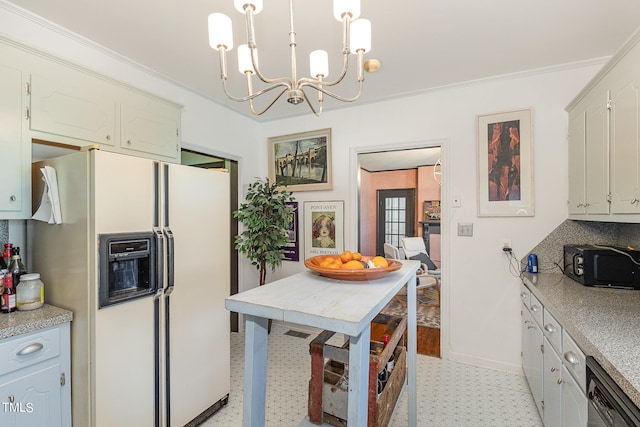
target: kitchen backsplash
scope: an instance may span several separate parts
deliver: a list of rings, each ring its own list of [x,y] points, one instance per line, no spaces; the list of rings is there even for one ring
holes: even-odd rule
[[[8,220],[0,220],[0,243],[4,243],[9,241]]]
[[[558,265],[562,265],[563,257],[563,245],[568,244],[594,244],[624,246],[631,246],[640,249],[640,224],[617,223],[566,220],[561,224],[529,252],[538,255],[539,268],[541,272],[560,272]],[[521,259],[526,262],[526,255]]]

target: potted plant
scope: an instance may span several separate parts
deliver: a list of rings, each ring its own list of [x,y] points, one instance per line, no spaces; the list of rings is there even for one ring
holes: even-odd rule
[[[268,179],[260,179],[250,184],[246,198],[246,203],[241,204],[240,208],[232,214],[247,228],[235,238],[236,249],[243,253],[259,271],[259,282],[260,286],[264,285],[266,280],[267,266],[270,266],[272,271],[281,265],[284,254],[282,248],[288,241],[288,228],[293,218],[294,208],[286,202],[295,201],[290,191],[278,190],[276,183],[270,184]]]

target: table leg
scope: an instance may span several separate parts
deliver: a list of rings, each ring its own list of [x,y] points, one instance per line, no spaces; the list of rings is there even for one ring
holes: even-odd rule
[[[364,427],[367,426],[368,409],[368,391],[370,348],[370,340],[371,326],[369,322],[357,337],[350,336],[349,357],[349,377],[348,406],[348,426]]]
[[[245,358],[244,381],[243,422],[243,427],[261,427],[265,425],[266,374],[267,362],[268,326],[268,319],[249,315],[245,315]]]
[[[408,427],[417,427],[417,384],[416,380],[417,372],[416,364],[417,354],[417,323],[416,302],[417,298],[416,293],[416,277],[414,273],[407,283],[407,295],[408,317],[407,321],[408,337],[407,354],[408,359],[407,369],[408,385],[407,383],[408,401]]]

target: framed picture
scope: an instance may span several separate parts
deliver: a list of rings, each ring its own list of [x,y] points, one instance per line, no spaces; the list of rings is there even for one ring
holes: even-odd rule
[[[269,180],[283,186],[289,191],[332,190],[331,129],[329,128],[314,131],[268,138],[269,150]]]
[[[344,201],[319,201],[317,202],[304,202],[304,213],[305,259],[313,256],[329,254],[341,254],[344,250]]]
[[[292,220],[289,224],[288,231],[288,242],[281,248],[284,253],[284,260],[293,261],[299,261],[299,224],[298,217],[299,219],[298,204],[297,200],[292,202],[286,202],[287,205],[293,207],[294,211]]]
[[[532,130],[532,109],[520,110],[477,116],[478,144],[478,216],[534,216],[533,185]]]

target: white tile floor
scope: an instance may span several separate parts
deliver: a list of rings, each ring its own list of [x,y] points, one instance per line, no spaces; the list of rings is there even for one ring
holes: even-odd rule
[[[523,376],[452,362],[436,358],[418,355],[417,367],[418,405],[418,426],[457,427],[543,427],[525,380]],[[313,425],[304,421],[307,414],[307,402],[310,367],[309,343],[319,331],[307,330],[297,327],[274,323],[269,339],[266,425],[279,427]],[[203,427],[230,427],[242,425],[242,402],[244,355],[244,334],[231,333],[231,391],[228,405],[202,424]],[[407,401],[406,393],[401,396],[391,427],[407,427]],[[284,335],[289,329],[311,333],[307,339]],[[333,339],[341,339],[340,335]]]

